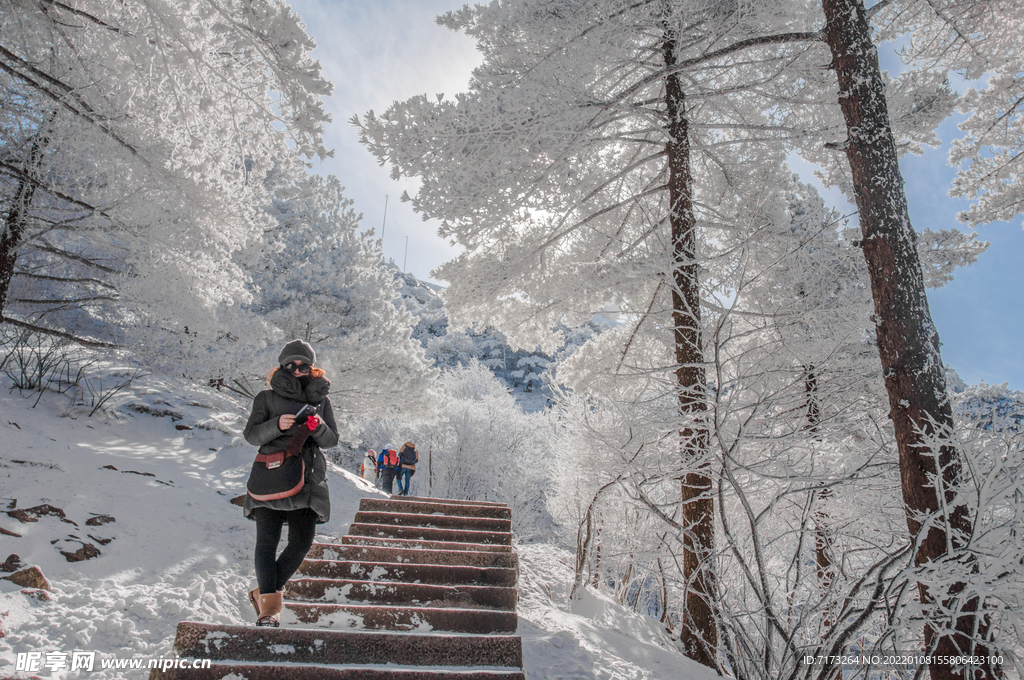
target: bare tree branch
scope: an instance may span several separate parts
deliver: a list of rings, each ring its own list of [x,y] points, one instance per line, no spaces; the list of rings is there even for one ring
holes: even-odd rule
[[[38,3],[40,8],[45,14],[49,14],[49,8],[54,7],[85,19],[101,27],[125,36],[132,37],[132,33],[127,31],[120,27],[114,26],[103,21],[91,14],[58,1],[54,0],[42,0]]]
[[[107,125],[101,122],[89,105],[76,94],[74,88],[38,69],[0,45],[0,55],[21,68],[63,92],[65,96],[60,96],[44,85],[16,68],[10,64],[0,60],[0,68],[26,83],[39,92],[45,95],[71,112],[76,116],[94,125],[123,147],[137,157],[141,157],[138,151]],[[68,96],[80,106],[81,110],[71,105],[68,101]]]
[[[87,347],[101,348],[122,349],[119,345],[93,340],[88,340],[59,330],[47,328],[15,319],[9,316],[0,317],[0,323],[6,323],[33,331],[66,339]]]
[[[4,171],[11,176],[28,182],[54,196],[62,200],[90,211],[101,215],[113,221],[104,211],[96,207],[67,195],[54,189],[50,186],[44,184],[21,169],[5,161],[0,160],[0,170]]]
[[[106,282],[93,278],[76,278],[52,276],[32,273],[23,270],[15,271],[15,276],[39,280],[45,280],[63,283],[89,284],[96,285],[117,291],[116,287]]]
[[[18,298],[12,301],[20,303],[29,304],[66,305],[79,304],[84,302],[99,301],[117,301],[121,298],[110,296],[90,296],[81,298],[69,299],[58,299],[54,300]]]
[[[84,256],[61,249],[55,247],[45,241],[36,242],[32,242],[30,246],[37,249],[64,257],[68,259],[80,262],[90,267],[112,274],[124,274],[125,272],[100,264]]]

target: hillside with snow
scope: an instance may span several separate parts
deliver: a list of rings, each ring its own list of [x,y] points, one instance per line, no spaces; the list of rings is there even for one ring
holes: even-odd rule
[[[416,449],[413,495],[500,504],[503,548],[512,532],[520,558],[518,623],[530,678],[645,679],[718,676],[762,680],[874,678],[874,659],[925,655],[891,672],[931,680],[1024,678],[1024,403],[1018,303],[1024,240],[984,241],[1024,215],[1024,3],[943,1],[663,2],[512,0],[461,6],[444,0],[230,0],[0,2],[0,660],[0,679],[145,677],[104,665],[168,657],[179,620],[250,626],[255,530],[232,501],[243,493],[255,451],[239,436],[250,404],[277,369],[294,374],[280,397],[320,404],[328,380],[332,416],[313,438],[326,446],[334,509],[318,540],[340,541],[362,498],[381,493],[353,475],[368,449]],[[287,440],[266,420],[268,471]],[[96,671],[62,665],[73,651],[100,656]],[[260,612],[273,617],[278,596],[267,591]]]
[[[256,529],[229,500],[242,494],[254,451],[240,436],[248,405],[230,395],[158,375],[140,376],[93,413],[87,400],[73,394],[18,393],[5,375],[0,391],[0,436],[4,441],[0,458],[0,557],[7,567],[37,565],[48,580],[51,591],[29,590],[0,579],[0,678],[144,678],[149,672],[99,668],[103,661],[171,658],[176,623],[186,619],[234,625],[251,625],[252,612],[245,595],[254,582],[252,559]],[[618,680],[704,678],[712,674],[682,656],[655,620],[634,613],[612,598],[591,592],[570,603],[573,555],[552,544],[537,542],[515,546],[520,556],[519,634],[523,637],[526,673],[533,680],[562,678]],[[381,494],[348,470],[330,465],[332,520],[319,528],[317,541],[337,541],[344,535],[362,497]],[[95,671],[77,671],[54,666],[33,674],[15,670],[18,653],[74,652],[97,652]],[[127,373],[124,367],[107,364],[104,375],[108,386]]]
[[[442,295],[445,288],[417,278],[411,274],[400,272],[392,262],[387,267],[395,275],[400,303],[412,316],[415,322],[412,337],[420,342],[433,365],[440,368],[453,368],[477,361],[488,368],[496,378],[505,384],[526,411],[536,411],[551,405],[555,381],[551,369],[570,356],[588,340],[618,324],[604,314],[594,314],[589,321],[572,329],[560,324],[557,329],[564,339],[558,350],[549,354],[536,347],[529,349],[513,347],[501,332],[489,327],[460,329],[451,326]]]

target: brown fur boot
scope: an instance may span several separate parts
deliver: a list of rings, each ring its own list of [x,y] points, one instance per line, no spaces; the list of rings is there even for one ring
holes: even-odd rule
[[[276,592],[271,594],[259,594],[259,617],[256,623],[257,626],[279,627],[279,615],[282,609],[283,603],[283,592]]]
[[[258,587],[248,592],[248,598],[254,609],[258,620],[260,615],[259,594],[259,589]]]

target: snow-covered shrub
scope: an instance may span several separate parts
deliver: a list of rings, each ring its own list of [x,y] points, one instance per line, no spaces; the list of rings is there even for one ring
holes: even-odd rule
[[[959,627],[960,618],[975,611],[985,611],[981,630],[972,631],[970,636],[954,633],[964,648],[973,641],[988,648],[988,653],[1005,657],[1004,670],[1015,670],[1019,676],[1024,672],[1024,557],[1024,433],[1019,429],[1024,412],[1024,394],[1001,386],[982,384],[963,387],[955,397],[956,433],[945,430],[924,438],[939,461],[943,450],[956,449],[962,472],[960,485],[950,488],[944,475],[931,475],[938,509],[932,516],[916,516],[922,524],[960,526],[964,528],[951,536],[952,549],[946,557],[912,567],[906,579],[923,585],[937,604],[921,604],[918,598],[906,598],[903,607],[895,608],[891,625],[897,637],[902,636],[908,649],[920,643],[923,623],[938,631]],[[964,509],[970,521],[958,524],[953,516]]]
[[[61,393],[77,386],[81,381],[85,372],[93,360],[87,357],[81,347],[64,340],[31,332],[9,333],[0,336],[0,369],[11,382],[11,390],[17,390],[21,394],[37,392],[41,394],[48,389]]]

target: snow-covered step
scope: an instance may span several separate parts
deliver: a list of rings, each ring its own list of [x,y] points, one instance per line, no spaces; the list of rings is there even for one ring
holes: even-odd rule
[[[454,542],[435,540],[396,538],[384,536],[346,535],[342,537],[342,545],[389,547],[404,549],[422,549],[427,550],[450,551],[497,552],[511,553],[511,545],[491,544],[476,544],[461,542]]]
[[[512,536],[511,532],[484,531],[461,529],[443,529],[427,527],[407,526],[398,526],[382,524],[370,524],[355,522],[349,526],[349,535],[449,542],[500,545],[511,546]]]
[[[178,625],[174,649],[181,657],[206,658],[216,661],[271,662],[277,664],[394,664],[402,666],[478,667],[522,669],[522,646],[519,636],[497,635],[461,635],[364,632],[346,632],[317,629],[242,627],[184,621]],[[289,677],[281,673],[276,678]]]
[[[461,530],[470,530],[507,533],[511,531],[511,520],[502,518],[419,514],[400,512],[361,511],[356,513],[354,522],[362,524],[374,524],[425,527]]]
[[[290,581],[285,588],[284,595],[286,601],[319,602],[343,604],[354,603],[371,603],[389,605],[413,605],[435,607],[490,608],[514,611],[517,600],[517,590],[513,587],[501,587],[461,585],[455,586],[340,579],[297,578]]]
[[[499,633],[513,633],[517,630],[518,618],[515,612],[490,609],[472,609],[448,607],[424,607],[369,605],[350,605],[286,601],[281,617],[281,625],[329,627],[339,630],[386,630],[406,632],[444,632],[482,634]]]
[[[442,515],[464,517],[484,517],[500,519],[511,519],[511,511],[507,506],[483,505],[445,502],[438,500],[428,501],[402,497],[389,499],[371,498],[361,498],[359,510],[370,512],[394,512],[414,514]]]
[[[229,663],[214,664],[208,669],[196,670],[174,669],[161,673],[155,670],[151,673],[151,680],[370,680],[525,680],[525,674],[519,669],[482,669],[460,670],[445,668],[434,669],[384,668],[368,666],[352,667],[335,667],[319,665]]]
[[[518,557],[515,553],[506,552],[456,550],[433,550],[417,548],[382,547],[373,545],[354,545],[331,543],[314,543],[307,555],[307,559],[316,559],[346,561],[387,562],[414,564],[456,565],[489,567],[518,568]]]
[[[418,497],[408,496],[404,497],[398,496],[389,497],[394,500],[424,502],[441,503],[455,505],[467,505],[488,506],[505,508],[509,507],[506,503],[470,500],[462,500],[427,497]]]
[[[359,514],[372,523],[355,521],[341,543],[315,543],[296,578],[287,584],[280,629],[183,622],[178,627],[174,650],[183,658],[213,659],[213,668],[154,671],[150,680],[186,678],[193,680],[461,680],[524,680],[521,642],[516,631],[518,559],[511,547],[511,532],[487,530],[511,528],[506,507],[418,498],[370,503]]]
[[[381,582],[395,582],[418,583],[441,585],[468,585],[514,587],[517,580],[517,573],[515,569],[484,567],[440,565],[427,565],[358,561],[312,560],[307,558],[299,567],[298,574],[308,577],[334,579],[351,579]]]

